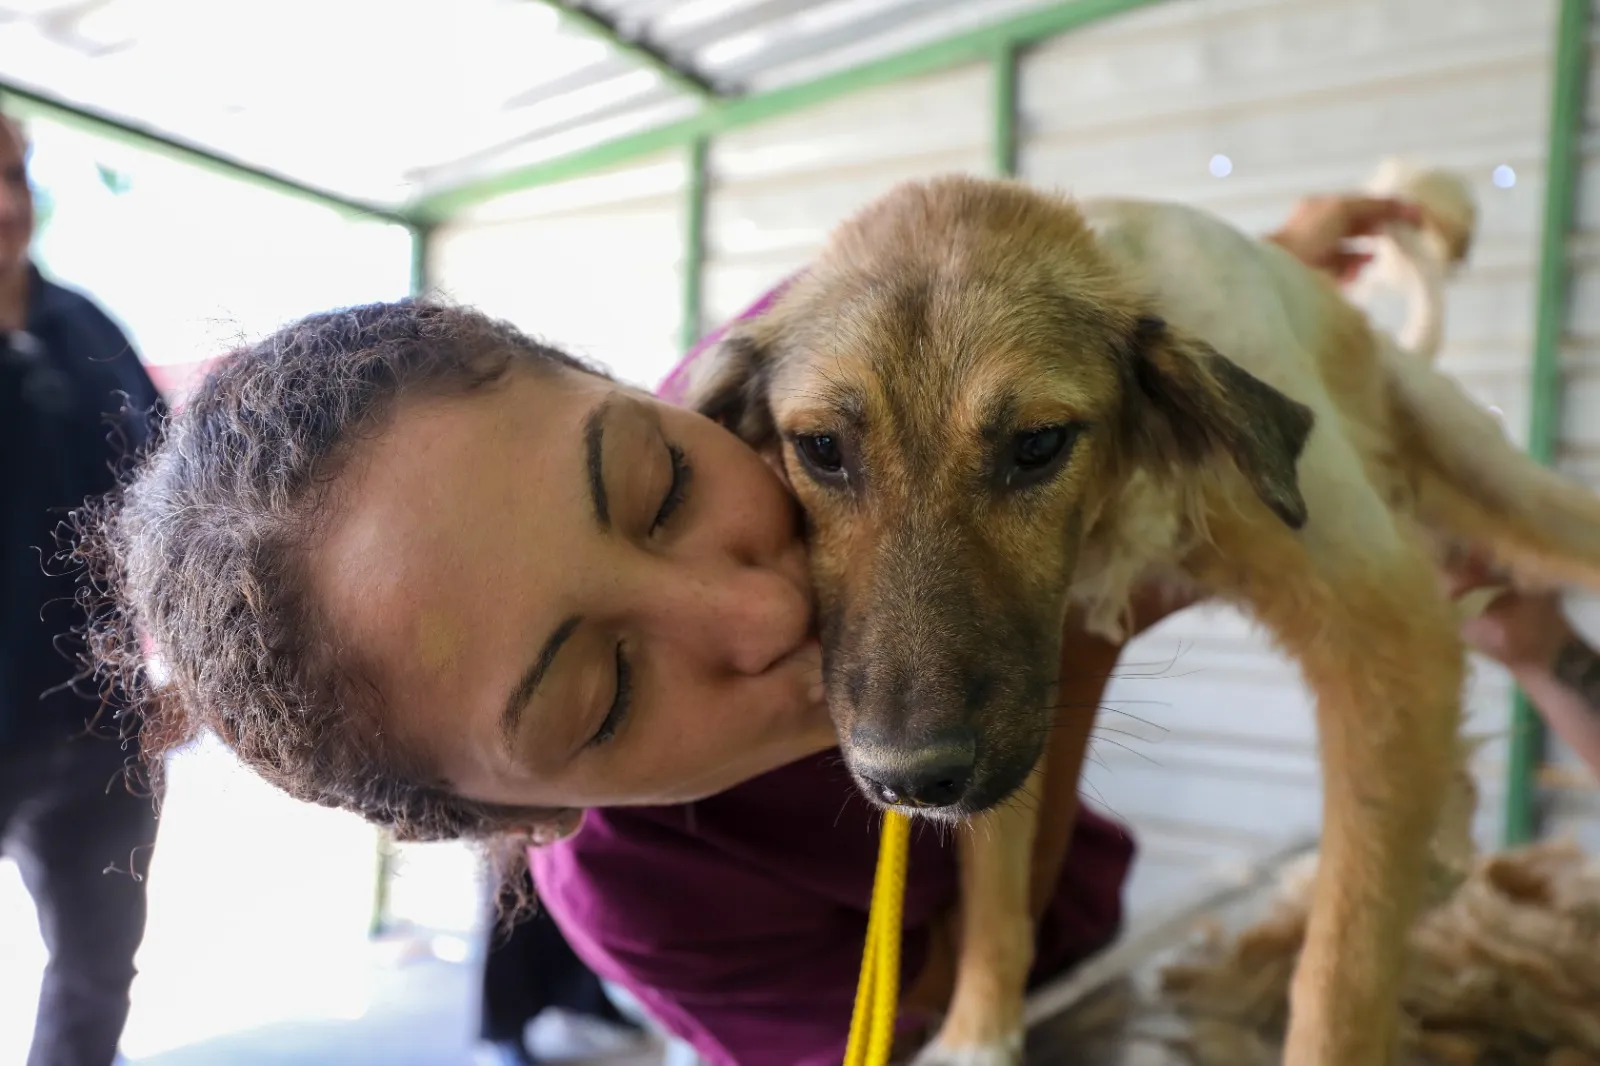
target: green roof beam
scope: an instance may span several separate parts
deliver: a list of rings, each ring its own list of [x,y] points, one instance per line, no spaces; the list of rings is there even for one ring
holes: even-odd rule
[[[334,193],[241,161],[141,124],[0,79],[0,106],[20,118],[42,118],[88,134],[192,165],[214,174],[326,207],[350,217],[409,226],[410,221],[404,212]]]
[[[799,84],[753,95],[710,102],[698,115],[545,161],[466,183],[417,199],[410,208],[421,217],[444,221],[467,207],[519,190],[586,175],[733,130],[766,121],[860,91],[969,64],[991,61],[1003,45],[1019,48],[1161,0],[1066,0],[1060,3],[892,56]]]
[[[538,0],[558,13],[567,24],[605,43],[628,58],[654,71],[679,90],[703,100],[712,100],[720,95],[711,81],[686,63],[675,59],[660,48],[637,36],[624,33],[615,20],[574,0]]]

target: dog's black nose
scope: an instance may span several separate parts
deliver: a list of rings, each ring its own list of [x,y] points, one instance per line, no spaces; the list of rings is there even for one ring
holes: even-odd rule
[[[973,778],[974,759],[971,745],[941,745],[880,762],[858,763],[857,771],[879,800],[890,805],[934,808],[954,806],[964,797]]]

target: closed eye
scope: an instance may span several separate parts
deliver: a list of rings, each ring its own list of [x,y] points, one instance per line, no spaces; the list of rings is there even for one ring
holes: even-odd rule
[[[627,657],[625,645],[620,642],[616,645],[615,662],[616,679],[614,699],[606,716],[590,739],[589,746],[596,747],[603,745],[612,739],[627,717],[631,703],[632,691],[631,666]]]
[[[671,481],[648,531],[653,534],[668,522],[684,501],[692,471],[681,448],[668,443],[667,447],[671,469]]]

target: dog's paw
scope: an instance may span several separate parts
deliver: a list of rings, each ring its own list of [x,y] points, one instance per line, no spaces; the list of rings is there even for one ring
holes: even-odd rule
[[[923,1049],[912,1062],[912,1066],[1020,1066],[1022,1061],[1023,1037],[1020,1031],[1011,1036],[992,1043],[957,1046],[952,1046],[936,1040]]]

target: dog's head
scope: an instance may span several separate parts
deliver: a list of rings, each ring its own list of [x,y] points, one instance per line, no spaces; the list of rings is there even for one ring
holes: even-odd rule
[[[1433,246],[1433,253],[1447,274],[1453,274],[1467,258],[1472,246],[1478,221],[1478,211],[1471,185],[1462,173],[1442,168],[1423,168],[1396,156],[1383,161],[1374,177],[1367,183],[1367,190],[1374,195],[1398,197],[1420,206],[1424,219],[1422,231]]]
[[[764,316],[731,331],[691,389],[690,403],[780,459],[807,515],[829,700],[848,762],[862,788],[875,800],[951,819],[984,810],[1009,796],[1035,765],[1051,727],[1067,595],[1083,536],[1128,474],[1140,467],[1168,473],[1231,462],[1267,507],[1293,526],[1305,518],[1294,466],[1310,426],[1309,412],[1148,312],[1106,262],[1071,205],[1009,183],[945,179],[900,187],[836,231],[820,259]]]

